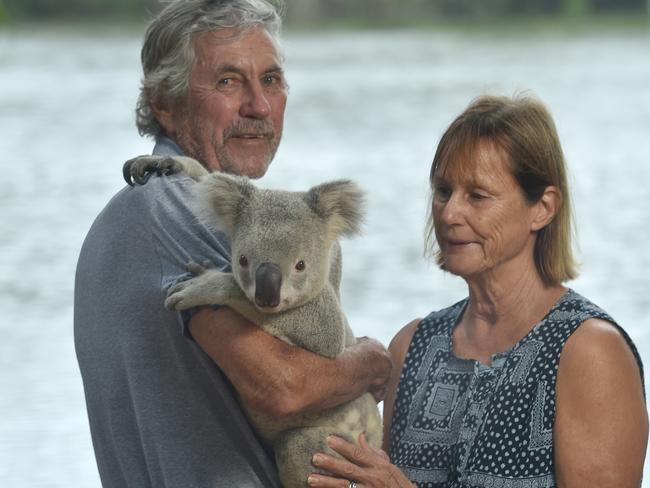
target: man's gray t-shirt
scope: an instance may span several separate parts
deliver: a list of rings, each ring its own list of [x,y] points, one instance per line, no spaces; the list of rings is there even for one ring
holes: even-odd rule
[[[229,242],[225,236],[210,230],[197,221],[189,208],[194,181],[184,176],[161,177],[153,176],[145,186],[126,187],[115,196],[96,219],[82,247],[76,274],[74,322],[75,346],[84,384],[89,421],[103,487],[177,487],[181,488],[226,487],[279,487],[275,466],[246,421],[231,385],[218,368],[196,343],[184,335],[178,314],[165,309],[163,305],[167,286],[184,277],[187,263],[210,261],[222,269],[228,269],[230,260]],[[160,141],[153,153],[166,154],[178,152],[172,141]]]

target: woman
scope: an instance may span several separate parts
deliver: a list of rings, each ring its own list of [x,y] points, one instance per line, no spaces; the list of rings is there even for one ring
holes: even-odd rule
[[[601,309],[562,284],[577,275],[570,242],[571,226],[569,196],[563,155],[553,121],[544,106],[534,99],[484,96],[475,100],[450,126],[441,139],[430,173],[432,196],[429,241],[435,234],[437,263],[443,269],[466,280],[469,298],[407,325],[396,335],[389,348],[396,366],[384,405],[385,434],[384,452],[369,448],[361,436],[358,446],[337,438],[328,439],[329,446],[343,456],[342,460],[320,453],[314,456],[314,466],[337,476],[311,475],[308,483],[315,487],[395,487],[410,486],[435,487],[639,487],[648,433],[641,360],[628,335]]]

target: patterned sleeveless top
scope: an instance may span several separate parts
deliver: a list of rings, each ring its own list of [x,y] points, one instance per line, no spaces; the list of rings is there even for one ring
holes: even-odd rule
[[[512,350],[492,356],[492,366],[485,366],[476,361],[457,358],[452,354],[451,343],[452,332],[467,304],[466,299],[446,309],[432,313],[421,322],[415,332],[407,354],[396,397],[391,432],[390,458],[418,487],[439,488],[555,488],[552,435],[555,416],[555,387],[560,355],[565,343],[582,322],[590,318],[599,318],[615,323],[605,312],[570,289],[548,313]],[[620,329],[634,354],[643,377],[641,360],[635,347],[626,333]]]

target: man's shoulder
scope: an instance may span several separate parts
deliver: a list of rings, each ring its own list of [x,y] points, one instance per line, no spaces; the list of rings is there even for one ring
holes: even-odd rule
[[[127,236],[148,235],[157,228],[165,229],[172,234],[178,233],[175,229],[179,227],[184,228],[196,221],[190,205],[192,198],[192,190],[193,180],[188,178],[173,176],[153,176],[145,185],[133,186],[126,186],[118,191],[108,202],[96,217],[87,235],[86,240],[98,239],[103,243],[115,240],[121,240]]]
[[[126,186],[116,193],[106,206],[105,211],[115,210],[119,212],[125,212],[130,215],[135,213],[139,214],[146,213],[152,214],[179,209],[183,211],[189,211],[192,195],[192,190],[195,182],[191,178],[180,175],[164,176],[154,175],[143,185]]]

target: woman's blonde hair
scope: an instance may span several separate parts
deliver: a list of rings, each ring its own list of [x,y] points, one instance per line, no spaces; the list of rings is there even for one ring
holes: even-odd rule
[[[557,213],[549,224],[538,231],[534,252],[534,261],[537,269],[544,282],[549,285],[556,285],[575,278],[578,273],[572,250],[572,215],[565,161],[556,128],[550,113],[540,101],[528,95],[519,95],[512,98],[496,96],[481,96],[472,101],[465,111],[454,120],[442,136],[434,157],[430,173],[431,190],[437,170],[445,170],[451,165],[463,165],[475,160],[479,143],[488,141],[508,157],[512,173],[530,203],[538,202],[548,186],[554,186],[560,191],[561,201]],[[431,209],[427,224],[427,252],[436,255],[437,264],[442,265],[442,256],[434,244],[433,214]]]

